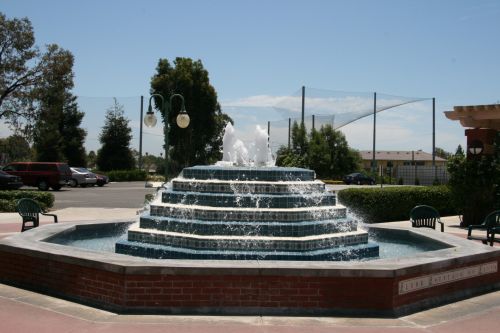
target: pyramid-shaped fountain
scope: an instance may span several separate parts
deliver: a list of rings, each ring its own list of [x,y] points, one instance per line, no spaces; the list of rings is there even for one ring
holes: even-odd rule
[[[342,260],[378,256],[378,245],[368,242],[368,233],[358,229],[356,221],[346,216],[346,208],[336,203],[335,195],[326,191],[324,183],[315,179],[314,171],[300,168],[266,167],[195,166],[184,169],[179,177],[172,180],[171,186],[162,193],[161,200],[151,204],[149,213],[142,214],[139,225],[129,228],[127,240],[116,243],[116,252],[151,258],[224,259],[243,260]]]

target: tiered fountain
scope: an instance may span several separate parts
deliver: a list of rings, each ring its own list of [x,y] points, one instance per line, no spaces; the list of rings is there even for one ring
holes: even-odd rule
[[[171,185],[162,192],[161,199],[151,203],[150,212],[141,216],[139,225],[129,228],[127,240],[118,241],[115,252],[151,258],[224,259],[295,260],[347,260],[358,258],[378,256],[378,245],[368,242],[368,232],[358,229],[356,221],[347,217],[345,207],[336,203],[335,195],[326,191],[325,184],[315,178],[314,170],[295,168],[274,167],[265,132],[258,127],[251,163],[248,162],[249,151],[240,140],[235,139],[233,127],[228,123],[224,138],[224,157],[221,164],[213,166],[197,166],[184,169],[179,177],[172,180]]]
[[[410,255],[374,260],[345,260],[355,258],[378,256],[378,245],[367,242],[367,232],[359,230],[355,221],[346,216],[346,209],[337,203],[334,195],[327,192],[323,183],[314,179],[313,170],[272,167],[266,132],[259,130],[255,146],[246,148],[229,127],[224,140],[224,160],[219,165],[187,168],[161,191],[146,213],[128,231],[127,240],[116,243],[117,254],[69,245],[73,241],[103,242],[128,226],[132,221],[101,221],[51,224],[0,239],[0,282],[34,290],[114,311],[131,313],[301,315],[343,314],[402,315],[500,288],[500,250],[436,231],[385,226],[372,228],[396,241],[403,241],[416,245],[427,243],[432,247],[428,252],[414,252]],[[381,257],[386,253],[386,244],[381,240]],[[228,260],[189,260],[185,259],[232,259]]]

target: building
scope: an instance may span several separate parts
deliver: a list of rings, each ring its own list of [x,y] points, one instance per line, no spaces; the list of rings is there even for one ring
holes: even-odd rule
[[[377,168],[387,168],[391,161],[392,167],[417,165],[418,166],[432,166],[432,154],[420,150],[415,151],[375,151],[375,157]],[[359,151],[363,161],[363,169],[370,170],[373,157],[372,151]],[[446,160],[437,156],[436,156],[435,161],[436,166],[445,166]]]
[[[441,183],[446,183],[448,179],[446,168],[446,160],[437,156],[435,158],[435,166],[433,166],[432,154],[420,150],[415,151],[376,151],[375,154],[376,167],[378,171],[382,170],[383,174],[405,184],[413,184],[417,183],[423,185],[430,185],[434,183],[436,179]],[[364,170],[368,172],[371,170],[373,156],[372,151],[360,151]]]

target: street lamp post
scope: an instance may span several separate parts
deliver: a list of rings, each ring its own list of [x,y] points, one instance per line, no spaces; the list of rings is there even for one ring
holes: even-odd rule
[[[163,114],[165,122],[164,130],[165,154],[165,182],[167,182],[168,176],[168,152],[169,148],[168,137],[169,126],[168,121],[168,117],[169,113],[172,109],[172,100],[177,97],[181,99],[182,103],[181,106],[181,110],[176,119],[177,125],[181,128],[185,128],[189,126],[190,120],[189,116],[186,111],[185,106],[184,97],[179,94],[175,94],[171,95],[167,105],[164,98],[161,94],[152,94],[149,99],[149,103],[148,110],[144,118],[144,124],[148,127],[154,127],[157,122],[156,116],[154,114],[151,103],[152,98],[156,97],[160,98],[161,102],[160,111]]]

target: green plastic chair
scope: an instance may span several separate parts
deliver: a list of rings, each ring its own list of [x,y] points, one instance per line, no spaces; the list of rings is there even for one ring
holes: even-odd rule
[[[21,232],[34,228],[39,226],[39,215],[52,216],[54,219],[54,223],[58,223],[57,215],[44,213],[40,206],[39,206],[37,202],[29,198],[23,198],[18,200],[16,204],[16,209],[22,218],[22,225]]]
[[[500,240],[495,238],[495,234],[500,233],[500,210],[496,210],[486,216],[482,224],[478,225],[472,225],[468,226],[468,234],[467,238],[473,240],[480,240],[484,244],[490,243],[491,247],[495,241],[500,242]],[[487,231],[485,237],[477,236],[472,235],[472,229],[478,229]]]
[[[440,216],[437,210],[431,206],[425,205],[420,205],[413,208],[410,212],[410,219],[412,226],[417,228],[422,227],[426,227],[436,229],[436,223],[439,223],[441,226],[441,232],[444,232],[444,223],[440,220]]]

